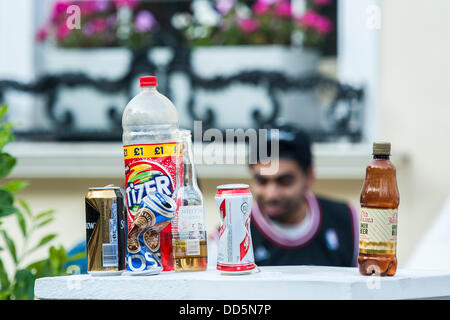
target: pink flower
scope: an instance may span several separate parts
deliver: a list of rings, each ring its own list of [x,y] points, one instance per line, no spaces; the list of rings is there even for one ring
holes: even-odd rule
[[[281,17],[287,18],[291,18],[292,14],[292,8],[291,3],[287,0],[282,0],[278,2],[277,2],[275,6],[275,12],[276,16]]]
[[[107,19],[103,18],[96,18],[91,21],[85,23],[83,27],[83,33],[87,36],[91,36],[95,34],[99,34],[105,32],[108,28],[108,24]]]
[[[110,2],[107,0],[95,0],[97,1],[93,1],[93,10],[96,12],[103,12],[107,10],[109,6]]]
[[[222,16],[224,16],[228,14],[230,10],[234,7],[235,3],[235,0],[217,0],[216,3],[216,8]]]
[[[88,15],[94,12],[93,1],[80,1],[77,5],[80,9],[81,16],[82,15]]]
[[[333,26],[332,23],[329,18],[328,18],[324,16],[322,18],[317,21],[316,26],[315,26],[318,33],[322,35],[325,35],[329,33],[333,30]]]
[[[127,7],[133,10],[134,9],[138,6],[140,1],[138,0],[113,0],[114,4],[117,7],[115,8]]]
[[[59,41],[63,41],[73,32],[67,26],[66,22],[64,20],[64,22],[60,24],[58,28],[56,33],[56,37],[58,40]]]
[[[264,14],[269,11],[270,7],[271,4],[268,1],[264,0],[258,0],[253,4],[252,8],[254,12],[258,15],[260,15]]]
[[[93,26],[91,22],[86,22],[82,27],[82,32],[85,36],[90,37],[93,35],[94,35],[95,31]]]
[[[118,24],[117,17],[115,14],[110,14],[106,19],[106,21],[108,25],[109,26],[113,28],[115,28],[117,25]]]
[[[327,34],[332,31],[333,27],[331,20],[328,17],[321,15],[310,9],[304,13],[304,14],[297,22],[301,27],[310,28],[314,30],[318,33],[322,35]]]
[[[40,28],[37,33],[36,36],[36,40],[39,42],[43,42],[48,38],[49,32],[48,28],[49,27],[45,26],[41,28]]]
[[[63,0],[59,0],[55,2],[52,8],[51,16],[50,18],[53,22],[57,21],[66,14],[66,12],[67,8],[71,5],[70,1]]]
[[[257,31],[260,26],[259,22],[257,20],[249,18],[238,19],[238,25],[241,31],[242,31],[245,33],[251,33]]]
[[[92,20],[93,27],[96,33],[101,33],[105,31],[107,29],[108,25],[106,19],[102,18],[96,18]]]
[[[135,31],[138,33],[143,33],[148,32],[152,30],[156,23],[156,19],[155,19],[153,14],[150,12],[146,10],[141,10],[137,15],[134,24]]]
[[[313,27],[317,19],[318,15],[317,13],[312,10],[306,10],[306,11],[303,15],[303,16],[298,19],[298,23],[303,26],[306,27]]]
[[[91,21],[86,22],[84,26],[83,27],[83,33],[88,36],[92,36],[92,35],[105,32],[108,28],[108,23],[107,19],[101,18],[96,18]]]
[[[81,14],[86,15],[93,14],[91,13],[103,12],[107,10],[109,6],[109,1],[105,0],[86,0],[84,1],[79,1],[77,5],[80,7]]]

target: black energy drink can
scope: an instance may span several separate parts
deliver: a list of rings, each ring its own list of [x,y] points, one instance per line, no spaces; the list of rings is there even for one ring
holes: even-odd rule
[[[86,218],[86,236],[87,272],[93,275],[108,275],[121,274],[126,268],[126,259],[127,221],[123,195],[119,187],[110,186],[89,188],[85,198]]]

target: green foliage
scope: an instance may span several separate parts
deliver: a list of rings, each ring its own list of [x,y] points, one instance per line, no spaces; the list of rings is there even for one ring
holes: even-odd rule
[[[0,294],[0,300],[7,299],[34,299],[34,283],[37,278],[67,274],[63,266],[71,261],[81,258],[85,253],[69,258],[63,246],[56,247],[52,246],[48,249],[48,258],[27,264],[26,260],[37,250],[50,244],[58,236],[54,233],[43,235],[36,244],[32,241],[37,232],[54,220],[54,210],[49,210],[34,214],[26,202],[21,199],[15,199],[15,195],[27,187],[28,182],[23,180],[15,180],[0,184],[0,237],[5,247],[0,247]],[[5,178],[12,170],[16,163],[16,159],[8,153],[3,152],[5,145],[14,141],[13,129],[12,123],[0,123],[0,178]],[[8,216],[14,216],[21,233],[13,238],[10,232],[3,227],[2,219]],[[11,260],[12,270],[8,271],[3,261],[5,255]],[[6,114],[7,106],[0,106],[0,119]],[[20,242],[21,248],[17,247]]]

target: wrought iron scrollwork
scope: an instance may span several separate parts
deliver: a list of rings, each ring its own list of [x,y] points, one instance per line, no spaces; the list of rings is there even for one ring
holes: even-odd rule
[[[274,126],[280,113],[279,93],[289,90],[309,91],[324,88],[332,89],[334,94],[328,109],[328,116],[334,127],[327,132],[322,132],[318,135],[324,140],[331,135],[347,136],[354,141],[361,140],[361,126],[355,128],[350,125],[356,113],[361,112],[364,90],[343,84],[336,80],[316,74],[301,75],[293,78],[278,72],[272,72],[257,70],[245,71],[229,76],[217,76],[213,78],[205,78],[197,75],[191,67],[190,49],[180,46],[172,46],[173,55],[168,64],[164,67],[165,75],[165,81],[162,86],[164,94],[171,96],[170,78],[176,72],[180,72],[186,76],[191,86],[190,96],[187,102],[187,111],[192,120],[201,120],[205,129],[212,127],[216,124],[216,118],[213,106],[209,106],[203,114],[198,113],[196,101],[196,91],[200,89],[208,91],[222,90],[234,84],[242,84],[258,86],[266,89],[270,99],[271,109],[270,113],[265,116],[255,107],[251,114],[256,128]],[[74,114],[68,110],[61,116],[57,116],[55,108],[59,94],[62,88],[88,87],[103,93],[113,93],[122,92],[130,98],[133,82],[140,73],[154,74],[161,71],[158,65],[150,59],[148,50],[134,51],[127,72],[118,79],[93,78],[87,75],[79,73],[67,73],[55,75],[45,75],[33,82],[28,84],[7,80],[0,80],[0,102],[4,101],[6,91],[15,91],[24,92],[43,97],[45,101],[47,115],[54,128],[49,132],[21,132],[20,136],[29,137],[50,136],[58,140],[115,140],[120,141],[121,137],[120,123],[121,115],[116,106],[111,106],[106,115],[112,125],[108,131],[78,131],[74,126]],[[345,110],[337,115],[338,107],[344,105]]]

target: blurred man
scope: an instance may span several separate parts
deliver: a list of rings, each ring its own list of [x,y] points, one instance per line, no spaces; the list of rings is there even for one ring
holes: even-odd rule
[[[279,130],[279,150],[278,171],[273,174],[264,174],[263,168],[267,166],[262,160],[250,166],[252,177],[251,190],[255,201],[252,210],[251,232],[256,264],[260,266],[269,265],[315,265],[338,266],[356,266],[358,251],[358,217],[355,210],[345,203],[334,201],[317,196],[311,191],[315,180],[310,141],[307,135],[302,131],[290,128],[285,128]],[[268,142],[270,151],[270,138]]]

